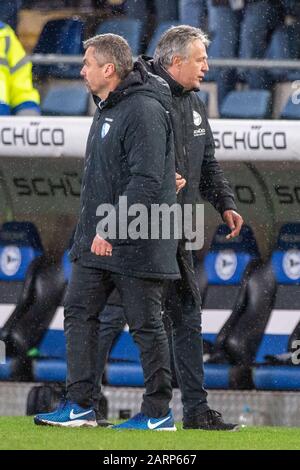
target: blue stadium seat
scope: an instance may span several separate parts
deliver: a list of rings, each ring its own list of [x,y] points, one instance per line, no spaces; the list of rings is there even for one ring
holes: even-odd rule
[[[276,247],[272,254],[271,259],[272,269],[278,285],[277,290],[275,308],[279,310],[293,308],[298,309],[300,294],[300,223],[289,223],[282,226],[280,230]],[[289,335],[285,334],[265,334],[259,349],[256,360],[259,365],[253,369],[253,377],[254,383],[257,389],[268,390],[300,390],[300,368],[293,365],[265,365],[267,355],[275,356],[288,352]]]
[[[250,261],[259,256],[257,244],[252,231],[250,227],[246,225],[243,226],[239,236],[230,240],[226,240],[226,236],[229,232],[229,228],[223,223],[218,228],[215,234],[209,251],[205,258],[204,263],[208,285],[239,285],[241,281],[246,268]]]
[[[253,378],[255,385],[256,389],[260,390],[285,391],[300,391],[300,368],[295,366],[262,366],[254,368],[253,373]]]
[[[201,100],[205,105],[207,107],[208,107],[209,101],[209,93],[205,91],[201,90],[197,92],[197,94]]]
[[[66,373],[67,369],[66,362],[66,347],[65,338],[63,330],[48,330],[43,339],[38,349],[38,357],[33,362],[32,373],[35,381],[46,382],[64,382],[66,378]]]
[[[78,85],[66,86],[51,86],[42,102],[41,109],[43,115],[51,116],[55,115],[60,116],[83,116],[88,114],[89,99],[89,95],[84,84],[76,84]]]
[[[126,39],[132,51],[133,55],[137,56],[140,52],[142,31],[143,27],[142,21],[137,19],[123,18],[106,19],[99,25],[96,31],[96,34],[104,34],[111,33],[120,35]]]
[[[68,249],[64,254],[62,260],[62,265],[65,279],[68,281],[70,280],[72,267],[69,257],[68,253]]]
[[[279,234],[277,247],[272,256],[272,264],[275,276],[278,284],[286,284],[300,285],[300,223],[291,224],[285,224],[281,229]]]
[[[112,386],[135,387],[144,387],[144,378],[137,347],[133,342],[132,338],[129,332],[123,332],[113,349],[110,355],[110,361],[107,367],[107,374],[106,372],[107,383]],[[209,364],[205,364],[205,387],[209,389],[229,389],[230,365]]]
[[[267,119],[271,117],[271,92],[264,90],[250,90],[248,91],[231,91],[223,100],[220,111],[220,115],[222,118],[237,119]]]
[[[163,33],[167,30],[172,26],[178,26],[180,22],[176,21],[166,21],[168,22],[163,22],[159,24],[155,30],[149,43],[147,48],[146,55],[152,57],[153,57],[155,49]]]
[[[279,27],[273,32],[269,46],[266,53],[266,59],[275,60],[287,60],[292,58],[291,56],[290,43],[289,38],[291,31],[289,26],[284,25]],[[288,70],[284,68],[273,68],[267,72],[273,80],[279,81],[283,81],[287,80]]]
[[[158,22],[161,22],[169,20],[172,21],[177,21],[178,19],[178,3],[180,3],[176,0],[154,0],[153,2],[155,6],[156,17]]]
[[[33,260],[42,255],[43,249],[39,234],[34,224],[27,222],[7,222],[2,225],[0,232],[0,276],[1,298],[2,304],[11,303],[10,296],[16,291],[19,296],[19,288],[24,280],[28,269]],[[0,380],[6,380],[11,379],[16,370],[16,359],[7,358],[6,364],[0,364]],[[6,292],[8,295],[7,301],[5,298]],[[16,287],[9,289],[11,285]]]
[[[43,250],[40,238],[36,227],[31,222],[8,222],[3,224],[0,233],[0,281],[23,281],[27,270],[30,264],[34,259],[42,254]]]
[[[240,237],[227,242],[225,238],[229,231],[226,225],[220,225],[217,230],[212,243],[210,251],[205,258],[204,266],[210,289],[213,285],[219,289],[233,287],[237,289],[243,274],[249,262],[258,256],[258,250],[254,236],[250,228],[246,226],[243,227]],[[106,375],[108,384],[114,386],[144,386],[143,374],[138,349],[133,340],[131,334],[127,331],[123,331],[117,340],[110,354]],[[205,364],[205,385],[207,388],[222,389],[230,388],[231,374],[231,366],[228,364]],[[205,335],[205,339],[212,340],[212,335]],[[232,305],[234,297],[230,296]],[[218,298],[214,292],[213,297]],[[209,304],[205,307],[210,308]],[[224,290],[221,294],[223,297]]]
[[[33,52],[36,54],[51,54],[74,55],[83,55],[84,24],[81,20],[74,18],[70,18],[68,19],[61,19],[51,20],[46,23],[43,29]],[[81,65],[73,64],[69,64],[57,63],[59,64],[47,65],[35,65],[33,69],[35,75],[41,78],[42,77],[69,78],[80,78],[80,73]]]
[[[33,362],[33,376],[36,381],[43,381],[48,382],[59,381],[57,382],[65,381],[66,375],[66,347],[65,338],[63,330],[57,329],[49,329],[46,333],[38,349],[38,357]],[[66,282],[69,282],[71,275],[71,271],[72,267],[69,258],[69,248],[64,253],[62,259],[62,265],[63,275]],[[71,245],[74,233],[69,244]]]
[[[140,361],[139,351],[133,340],[131,334],[127,331],[123,331],[113,347],[109,357],[109,362],[107,366],[107,371],[106,375],[108,384],[112,386],[135,386],[140,387],[144,386],[144,380],[143,373]]]
[[[205,257],[203,265],[207,286],[203,296],[204,297],[203,308],[211,310],[226,309],[234,311],[235,303],[240,291],[241,282],[250,263],[259,259],[259,253],[256,241],[251,228],[245,225],[243,226],[239,236],[231,240],[226,240],[226,236],[229,232],[228,226],[222,224],[217,229],[213,238],[209,251]],[[220,331],[213,334],[204,334],[203,338],[214,345],[209,359],[209,363],[205,364],[205,382],[207,388],[230,388],[233,382],[231,376],[233,371],[232,367],[226,360],[221,348],[226,335],[222,332],[226,330],[228,323],[233,321],[230,316]]]
[[[293,96],[290,96],[282,111],[281,112],[280,117],[283,119],[293,120],[297,120],[300,119],[300,106],[298,102],[293,103]],[[297,96],[297,101],[298,101],[299,98]]]

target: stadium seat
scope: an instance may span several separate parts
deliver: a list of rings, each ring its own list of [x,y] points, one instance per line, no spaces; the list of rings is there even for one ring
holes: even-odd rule
[[[223,308],[232,308],[234,301],[234,295],[238,290],[243,274],[250,262],[258,257],[258,249],[252,231],[245,225],[239,238],[227,242],[225,238],[228,232],[227,226],[221,225],[217,230],[212,243],[210,251],[206,256],[204,263],[204,270],[205,280],[200,279],[201,291],[207,290],[207,300],[204,308],[217,309],[221,304]],[[111,352],[107,369],[107,381],[110,386],[144,386],[143,374],[140,362],[138,349],[128,331],[123,331],[117,340]],[[232,368],[230,364],[218,364],[210,363],[205,365],[205,386],[209,388],[222,389],[232,387]],[[216,335],[204,335],[206,340],[216,339]],[[203,275],[203,270],[197,267],[197,273]],[[205,282],[208,287],[205,289]]]
[[[250,90],[248,91],[232,91],[225,97],[221,105],[220,114],[221,118],[238,119],[267,119],[271,117],[271,92],[264,90]]]
[[[35,381],[50,382],[64,382],[66,378],[66,373],[67,369],[66,364],[66,345],[62,322],[63,315],[62,308],[57,305],[59,309],[54,318],[54,325],[45,334],[38,348],[38,355],[33,362],[33,377]],[[61,261],[62,275],[66,286],[70,279],[72,266],[69,257],[69,249],[72,244],[75,231],[74,231],[71,237],[68,248],[64,253]]]
[[[267,51],[266,58],[274,60],[299,60],[300,56],[299,52],[300,44],[300,27],[299,22],[292,24],[286,24],[277,28],[272,35],[271,41]],[[284,68],[274,68],[269,71],[269,75],[276,81],[288,81],[292,82],[300,79],[300,70],[295,68],[288,69]]]
[[[205,91],[201,90],[197,92],[197,94],[203,103],[204,103],[207,109],[209,102],[209,93]]]
[[[57,85],[50,88],[42,102],[41,109],[43,115],[52,116],[83,116],[88,114],[89,99],[89,95],[84,84],[76,84],[78,85],[62,86]]]
[[[36,228],[31,222],[8,222],[3,224],[0,233],[0,282],[5,281],[24,281],[26,273],[31,262],[36,258],[42,254],[43,250],[40,238]]]
[[[155,30],[149,43],[147,48],[146,55],[152,57],[153,57],[155,49],[157,45],[162,34],[172,26],[176,26],[179,25],[179,21],[166,21],[168,22],[163,22],[159,24]]]
[[[139,351],[133,340],[133,339],[129,331],[123,331],[118,338],[113,347],[110,354],[106,373],[107,383],[112,386],[135,386],[140,387],[144,386],[144,380],[143,373],[140,361]],[[121,307],[106,307],[109,308],[119,308]]]
[[[39,234],[34,224],[27,222],[7,222],[2,225],[0,232],[0,288],[1,302],[5,311],[7,303],[7,309],[12,313],[7,316],[8,319],[14,313],[11,309],[11,304],[16,303],[22,292],[22,286],[29,268],[34,260],[39,259],[43,252],[43,249]],[[0,363],[0,380],[17,379],[24,378],[25,370],[28,364],[22,364],[15,358],[8,357],[5,365]],[[6,340],[3,329],[9,320],[5,322],[0,317],[0,337]],[[9,355],[9,345],[6,343],[6,351]]]
[[[96,31],[96,34],[104,34],[111,33],[120,35],[126,39],[131,49],[134,56],[136,56],[140,53],[141,39],[143,25],[142,21],[137,19],[123,18],[106,19],[99,25]]]
[[[292,58],[291,55],[289,37],[291,31],[289,26],[284,25],[277,28],[273,33],[270,42],[269,46],[266,53],[266,59],[273,60],[287,60]],[[268,71],[268,75],[275,81],[283,81],[287,80],[288,71],[284,68],[273,68]]]
[[[156,18],[157,16],[159,22],[162,22],[167,20],[176,21],[178,20],[178,2],[173,0],[154,0],[153,3],[155,4]]]
[[[300,111],[299,100],[299,96],[296,97],[296,101],[293,102],[293,96],[290,96],[281,113],[280,114],[281,119],[296,120],[300,119]]]
[[[295,366],[262,366],[254,368],[253,375],[253,379],[255,384],[255,388],[259,390],[286,391],[300,391],[300,368]]]
[[[276,301],[274,307],[274,312],[283,312],[279,317],[279,313],[276,318],[277,329],[286,330],[288,323],[294,325],[296,322],[296,332],[298,319],[297,312],[299,308],[300,298],[300,223],[290,223],[282,226],[280,230],[276,247],[271,256],[271,263],[273,271],[277,284]],[[280,361],[275,365],[268,365],[268,358],[272,359],[270,363],[276,364],[275,359],[291,350],[293,333],[289,336],[286,332],[281,334],[265,334],[259,349],[256,360],[258,365],[253,370],[253,379],[257,389],[270,390],[300,390],[300,367],[293,365],[280,365]]]
[[[226,341],[231,331],[244,311],[237,309],[237,298],[246,295],[242,291],[243,282],[249,271],[259,261],[259,252],[254,235],[250,227],[244,225],[238,238],[227,241],[226,236],[229,232],[227,225],[220,225],[213,238],[210,249],[204,260],[201,276],[206,278],[206,288],[203,292],[203,309],[211,313],[204,320],[209,330],[208,334],[203,335],[205,341],[212,344],[212,351],[206,356],[205,371],[207,387],[218,388],[215,374],[217,374],[220,388],[224,388],[233,386],[232,373],[233,369],[230,364],[234,364],[230,359],[225,348]],[[232,312],[218,332],[213,325],[219,323],[217,312],[220,308]],[[204,284],[203,279],[200,284]]]
[[[229,228],[223,224],[218,227],[212,241],[210,249],[204,260],[205,269],[208,285],[219,285],[224,286],[228,285],[235,286],[240,284],[243,275],[247,266],[251,260],[259,256],[257,244],[250,226],[244,225],[238,237],[230,240],[226,240],[226,236],[229,232]]]
[[[33,360],[32,371],[33,379],[38,382],[64,382],[66,379],[66,373],[67,369],[66,362],[66,345],[64,333],[63,329],[49,329],[46,333],[38,348],[38,357]]]
[[[51,20],[46,23],[43,29],[33,52],[35,54],[51,54],[74,55],[83,55],[84,24],[81,20],[73,18],[68,19],[61,19]],[[76,78],[80,78],[80,73],[81,65],[58,63],[51,65],[35,65],[33,69],[34,74],[40,78],[44,77],[46,78],[50,77],[70,79]]]

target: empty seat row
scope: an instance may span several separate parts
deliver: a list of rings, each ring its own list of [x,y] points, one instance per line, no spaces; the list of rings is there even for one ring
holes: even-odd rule
[[[83,42],[85,35],[85,25],[83,21],[73,18],[61,19],[51,20],[46,23],[41,33],[37,43],[33,51],[34,54],[84,55]],[[134,57],[140,53],[141,39],[144,26],[141,20],[126,18],[105,19],[96,29],[95,34],[104,34],[111,33],[123,36],[127,41],[132,50]],[[34,74],[39,78],[47,77],[72,79],[79,77],[81,65],[58,63],[49,65],[39,64],[34,66]],[[171,26],[174,25],[174,22],[164,22],[157,27],[149,44],[146,54],[151,56],[154,52],[155,48],[162,33]]]
[[[237,380],[237,374],[247,369],[253,387],[260,389],[270,389],[283,390],[300,389],[300,368],[293,365],[274,366],[267,363],[266,356],[287,352],[290,334],[300,318],[300,312],[297,306],[300,300],[300,224],[284,224],[280,231],[278,241],[268,262],[262,264],[254,234],[250,227],[244,226],[239,237],[226,242],[227,226],[219,225],[203,263],[196,265],[203,302],[203,323],[204,339],[210,346],[205,365],[205,382],[207,388],[227,388],[244,386],[242,382]],[[66,284],[70,276],[70,265],[66,251],[60,264],[53,266],[43,258],[43,248],[37,231],[33,224],[13,222],[3,225],[0,234],[0,287],[3,293],[8,292],[7,286],[15,283],[20,289],[20,283],[24,282],[13,314],[2,326],[2,335],[6,334],[12,358],[4,365],[0,365],[0,379],[4,380],[17,376],[20,365],[18,357],[24,360],[32,344],[38,348],[31,355],[29,369],[30,379],[40,381],[64,381],[66,374],[66,357],[62,309],[57,313]],[[111,386],[143,386],[143,377],[138,350],[129,332],[124,330],[112,348],[107,369],[107,381]],[[29,326],[36,321],[35,331],[20,341],[29,316]],[[19,334],[11,337],[12,326],[16,327]],[[38,291],[33,290],[37,279],[39,283]],[[119,309],[119,306],[107,306],[106,309]],[[250,353],[242,350],[250,345]],[[242,351],[235,351],[236,342]],[[7,304],[12,303],[11,296]]]
[[[225,97],[220,108],[220,118],[237,119],[270,119],[272,116],[272,95],[270,91],[264,90],[251,90],[247,91],[232,91]],[[289,98],[280,114],[281,119],[300,119],[300,109],[297,98],[296,101],[293,94]]]
[[[61,85],[54,85],[50,87],[43,100],[41,106],[42,114],[46,116],[84,116],[89,114],[90,98],[89,94],[84,84]],[[271,118],[272,112],[272,99],[270,91],[256,90],[250,90],[248,91],[234,91],[229,93],[224,100],[220,110],[220,117],[230,119],[267,119]],[[286,103],[280,115],[281,119],[300,119],[300,108],[292,95]],[[204,91],[198,91],[198,95],[208,108],[209,100],[209,94]]]
[[[287,352],[289,337],[295,324],[300,321],[300,310],[294,310],[295,306],[291,300],[293,296],[300,301],[300,224],[285,224],[279,233],[278,242],[268,263],[261,263],[256,243],[252,231],[245,226],[240,236],[230,244],[225,242],[226,226],[219,227],[203,264],[203,270],[196,269],[206,280],[201,282],[204,302],[204,340],[211,344],[211,350],[215,352],[205,364],[205,387],[217,389],[236,388],[254,388],[266,390],[300,390],[300,368],[292,365],[274,366],[266,364],[266,356]],[[107,371],[108,383],[115,386],[143,386],[143,378],[138,351],[129,332],[124,330],[112,350]],[[248,355],[242,351],[240,357],[252,358],[251,364],[239,362],[230,346],[235,346],[233,339],[242,350],[247,344],[255,346]],[[226,309],[230,315],[220,331],[207,332],[207,326],[219,322],[218,315]],[[224,346],[223,352],[219,346]],[[282,319],[280,315],[287,315]]]
[[[78,19],[69,18],[49,21],[44,27],[33,53],[40,54],[82,55],[85,30],[84,23]],[[234,91],[228,94],[220,105],[220,117],[229,118],[268,119],[272,117],[272,96],[269,90],[251,90],[249,91]],[[89,97],[83,85],[76,85],[68,87],[52,86],[42,102],[42,115],[61,115],[78,116],[87,115],[89,111]],[[119,34],[126,38],[135,55],[140,54],[140,41],[143,30],[142,21],[128,18],[105,19],[97,28],[96,34],[111,33]],[[39,78],[47,77],[71,79],[80,77],[81,64],[70,64],[58,62],[50,65],[38,64],[34,66],[34,73]],[[157,26],[149,43],[146,55],[153,56],[156,45],[164,31],[178,22],[163,22]],[[294,103],[291,96],[283,109],[280,117],[286,119],[299,119],[300,115],[298,103]],[[283,31],[274,37],[275,44],[271,47],[270,58],[278,58],[275,53],[278,49],[275,43],[280,40],[276,37],[287,36]],[[277,72],[281,79],[288,79],[290,75]],[[208,95],[203,94],[207,105]]]

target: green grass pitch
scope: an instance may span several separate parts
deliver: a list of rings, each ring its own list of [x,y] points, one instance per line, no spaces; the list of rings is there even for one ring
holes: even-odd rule
[[[191,430],[187,431],[181,430],[181,422],[177,426],[178,432],[130,431],[118,431],[100,428],[83,428],[79,429],[61,428],[34,425],[31,417],[0,417],[0,450],[16,449],[83,450],[137,450],[141,449],[148,450],[204,450],[267,449],[300,449],[300,428],[264,427],[252,427],[242,429],[238,432],[219,432]]]

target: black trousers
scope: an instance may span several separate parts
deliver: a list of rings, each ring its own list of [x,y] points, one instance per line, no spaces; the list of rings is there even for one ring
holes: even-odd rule
[[[67,345],[67,395],[68,399],[85,407],[92,406],[95,383],[99,374],[97,370],[99,341],[99,313],[104,307],[111,292],[117,287],[124,307],[124,315],[135,342],[139,348],[144,375],[145,387],[141,409],[142,413],[152,417],[162,417],[168,413],[169,405],[172,395],[169,349],[167,337],[163,325],[161,315],[161,303],[163,287],[162,281],[129,277],[93,267],[84,266],[77,260],[72,267],[72,275],[68,286],[64,304],[65,308],[65,321],[64,326]]]
[[[204,412],[208,409],[207,398],[207,393],[203,385],[204,381],[203,358],[203,345],[201,325],[201,299],[197,280],[194,269],[192,252],[184,250],[184,246],[179,245],[177,258],[182,278],[177,281],[169,281],[164,288],[164,320],[168,336],[174,373],[182,395],[183,413],[185,419]],[[126,323],[122,307],[107,307],[101,316],[99,336],[98,369],[100,375],[97,379],[97,386],[99,392],[101,380],[111,346],[118,335],[123,329]]]

